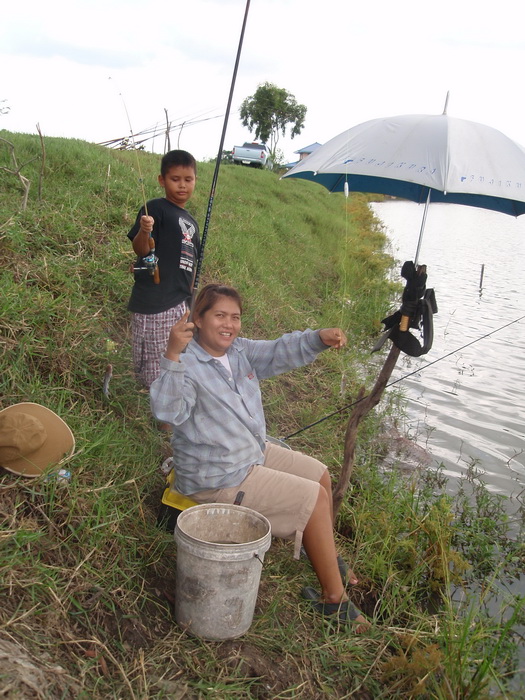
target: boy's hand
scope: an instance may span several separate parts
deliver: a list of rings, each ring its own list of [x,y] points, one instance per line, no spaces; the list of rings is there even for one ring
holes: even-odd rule
[[[172,326],[169,337],[165,357],[170,360],[179,361],[179,356],[184,350],[193,337],[194,323],[187,321],[190,312],[188,309],[183,317],[176,323]]]
[[[154,220],[152,216],[143,215],[140,220],[140,233],[147,234],[151,234],[154,224]]]
[[[323,329],[319,331],[319,335],[323,343],[328,346],[334,348],[339,349],[346,345],[347,339],[345,333],[339,328],[332,328],[328,329]]]

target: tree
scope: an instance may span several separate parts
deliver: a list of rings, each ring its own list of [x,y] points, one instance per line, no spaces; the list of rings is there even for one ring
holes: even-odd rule
[[[287,127],[291,125],[290,135],[292,139],[299,134],[304,126],[304,122],[307,109],[305,105],[298,104],[294,96],[284,89],[267,82],[259,85],[254,95],[247,97],[243,102],[240,109],[240,116],[243,125],[247,127],[251,132],[255,131],[255,137],[268,145],[274,161],[280,135],[285,136]]]

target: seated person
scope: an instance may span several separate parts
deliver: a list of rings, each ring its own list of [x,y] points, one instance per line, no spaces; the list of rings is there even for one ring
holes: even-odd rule
[[[266,429],[259,380],[270,377],[313,362],[320,352],[329,348],[342,348],[346,343],[345,333],[338,328],[290,332],[275,340],[252,340],[239,337],[241,327],[242,301],[238,292],[231,287],[211,283],[201,290],[195,303],[192,323],[188,321],[188,312],[171,329],[166,352],[160,363],[160,375],[153,383],[150,389],[152,411],[156,418],[173,426],[172,445],[176,459],[175,489],[199,503],[234,503],[239,493],[243,493],[242,505],[261,513],[270,521],[273,536],[295,540],[295,555],[298,559],[302,542],[319,581],[321,593],[309,588],[303,589],[303,596],[311,601],[314,608],[323,613],[359,623],[355,631],[362,632],[369,624],[348,599],[342,577],[347,567],[337,554],[334,539],[331,482],[327,468],[316,459],[266,441]],[[349,572],[350,582],[357,583],[353,572]]]

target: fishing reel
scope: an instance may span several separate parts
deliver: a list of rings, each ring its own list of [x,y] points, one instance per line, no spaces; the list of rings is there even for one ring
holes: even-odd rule
[[[158,262],[159,258],[153,252],[139,259],[138,258],[137,263],[140,261],[141,265],[136,264],[132,267],[134,271],[140,271],[147,270],[153,276],[158,266]]]
[[[144,271],[148,271],[151,276],[153,276],[153,280],[155,284],[160,284],[160,277],[158,263],[159,259],[155,252],[155,245],[152,237],[150,239],[150,252],[148,255],[138,258],[133,268],[133,272]]]
[[[153,277],[154,284],[160,284],[160,278],[158,264],[159,259],[154,252],[150,252],[148,255],[137,259],[137,261],[133,267],[133,272],[146,271]]]

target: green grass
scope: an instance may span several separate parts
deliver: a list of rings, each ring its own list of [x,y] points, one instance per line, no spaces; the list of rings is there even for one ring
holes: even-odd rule
[[[507,520],[500,500],[488,492],[473,469],[455,501],[445,494],[440,472],[405,475],[379,468],[386,449],[381,430],[383,415],[401,410],[391,395],[360,426],[354,474],[337,523],[337,546],[359,574],[360,583],[351,590],[352,599],[374,623],[369,635],[359,636],[310,614],[299,589],[316,581],[306,560],[293,561],[291,543],[275,541],[266,555],[252,629],[242,638],[214,644],[186,636],[172,619],[176,555],[173,537],[155,526],[163,480],[158,469],[168,446],[151,417],[147,394],[139,390],[132,375],[127,303],[131,285],[129,266],[134,257],[126,234],[142,201],[142,182],[148,198],[157,196],[158,155],[107,150],[77,140],[45,139],[45,168],[38,136],[0,132],[0,168],[14,168],[5,140],[14,144],[18,166],[31,183],[27,209],[21,212],[22,188],[16,176],[0,169],[0,408],[21,401],[41,402],[65,418],[76,436],[76,451],[69,462],[70,482],[0,475],[0,687],[4,696],[80,699],[211,698],[435,698],[439,700],[520,697],[519,632],[524,619],[522,598],[508,594],[497,612],[487,612],[488,601],[501,595],[501,584],[525,573],[523,538]],[[243,329],[251,337],[271,337],[298,328],[341,325],[350,341],[342,353],[324,353],[314,365],[263,383],[269,433],[284,437],[353,402],[361,384],[372,387],[381,358],[368,355],[385,316],[398,301],[398,291],[386,280],[393,261],[384,253],[384,238],[362,195],[345,199],[305,181],[280,181],[274,172],[224,165],[219,176],[201,281],[234,283],[246,299]],[[289,439],[290,445],[323,459],[336,479],[342,462],[347,410]],[[203,225],[214,163],[199,164],[197,189],[189,208]],[[101,391],[108,362],[114,366],[108,401]]]

